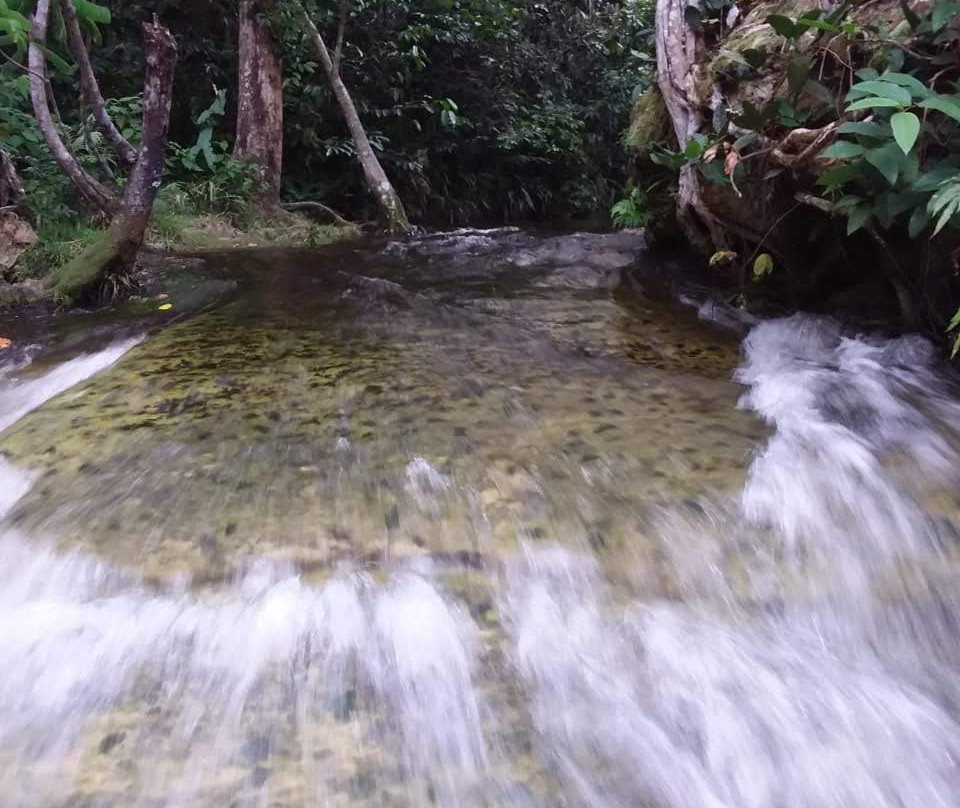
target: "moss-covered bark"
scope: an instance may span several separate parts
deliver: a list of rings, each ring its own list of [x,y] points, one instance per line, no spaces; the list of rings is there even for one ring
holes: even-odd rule
[[[105,236],[61,268],[57,275],[55,293],[60,299],[72,301],[82,297],[109,274],[121,274],[131,267],[142,244],[163,171],[177,54],[176,43],[168,30],[157,24],[145,24],[144,29],[145,50],[147,66],[144,89],[142,142],[137,159],[126,186],[120,210],[113,218]]]

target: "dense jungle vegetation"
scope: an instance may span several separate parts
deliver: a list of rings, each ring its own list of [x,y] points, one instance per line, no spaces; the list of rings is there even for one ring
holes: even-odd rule
[[[862,297],[883,319],[938,332],[957,329],[960,197],[960,3],[954,0],[549,0],[133,0],[0,0],[0,204],[10,257],[0,259],[7,281],[54,274],[57,296],[76,300],[93,290],[118,290],[144,239],[161,244],[262,240],[318,244],[366,222],[399,232],[410,227],[542,222],[566,226],[649,226],[662,239],[694,247],[717,278],[728,279],[741,306],[771,299],[799,308],[844,296]],[[22,238],[25,225],[40,238]]]

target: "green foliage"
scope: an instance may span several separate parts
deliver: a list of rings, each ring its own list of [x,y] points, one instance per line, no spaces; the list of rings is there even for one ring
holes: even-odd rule
[[[172,150],[173,154],[169,161],[175,170],[181,168],[189,172],[201,173],[205,170],[214,171],[218,164],[227,158],[227,140],[214,141],[215,128],[226,113],[226,90],[214,86],[214,100],[196,119],[197,126],[201,127],[194,144],[188,147],[176,147]]]
[[[433,0],[369,0],[351,3],[342,71],[378,155],[414,217],[438,223],[588,214],[609,209],[625,181],[627,161],[620,142],[633,102],[652,80],[652,3],[647,0],[611,0],[601,3],[544,3],[515,0],[440,2]],[[281,3],[274,20],[284,39],[287,167],[284,190],[289,197],[323,199],[359,218],[370,215],[348,137],[294,4]],[[309,0],[304,4],[332,45],[336,35],[337,4]]]
[[[31,27],[30,17],[35,7],[35,0],[0,0],[0,47],[8,58],[7,63],[24,61],[29,46]],[[66,28],[59,5],[54,2],[50,8],[47,43],[44,51],[54,76],[58,74],[72,75],[74,68],[61,52],[66,53],[65,45],[67,38]],[[110,9],[88,0],[71,0],[83,33],[96,43],[103,37],[99,26],[111,23]]]
[[[71,223],[64,220],[55,220],[50,224],[37,229],[38,241],[29,247],[19,258],[16,265],[17,274],[23,278],[43,277],[52,273],[55,269],[73,258],[98,239],[102,232],[87,225]]]
[[[184,179],[166,184],[161,192],[163,197],[175,210],[197,214],[223,214],[236,221],[243,219],[248,213],[250,201],[260,188],[260,172],[257,167],[234,159],[228,155],[220,154],[213,169],[199,168]]]
[[[823,174],[817,182],[830,194],[846,193],[837,202],[837,210],[847,216],[849,235],[869,225],[888,229],[898,223],[906,222],[909,235],[916,238],[934,221],[934,236],[960,213],[960,139],[955,122],[960,121],[960,95],[937,92],[909,73],[861,71],[862,80],[853,85],[847,95],[846,113],[868,111],[872,120],[847,122],[837,129],[841,136],[822,156],[843,161],[843,165]]]
[[[938,0],[923,19],[910,11],[907,18],[915,33],[906,69],[904,48],[893,48],[886,53],[887,66],[882,72],[874,67],[861,68],[843,99],[845,120],[836,128],[837,140],[819,155],[835,163],[816,179],[821,191],[835,200],[824,205],[847,219],[847,233],[851,235],[866,227],[902,228],[914,239],[931,228],[934,236],[949,224],[960,220],[960,86],[946,84],[941,64],[953,64],[946,50],[960,35],[946,24],[957,4],[954,0]],[[821,35],[847,39],[852,49],[884,32],[864,29],[847,18],[851,5],[844,1],[828,13],[817,9],[794,16],[770,14],[765,22],[788,43],[783,65],[791,98],[777,97],[760,107],[746,100],[740,111],[730,114],[721,109],[714,113],[714,138],[696,134],[681,153],[660,147],[650,155],[655,163],[676,170],[694,162],[707,180],[720,184],[737,183],[742,179],[741,156],[757,146],[759,137],[775,140],[791,129],[806,126],[824,127],[836,121],[837,91],[845,85],[842,73],[834,88],[811,79],[810,41]],[[750,134],[733,137],[727,134],[728,120]],[[741,56],[733,61],[751,68],[759,64]],[[717,158],[724,151],[735,158],[722,166]],[[774,168],[764,180],[780,172]]]
[[[610,213],[613,224],[619,229],[625,229],[645,227],[652,223],[657,215],[653,207],[651,196],[657,185],[655,184],[643,189],[635,187],[627,197],[617,202],[611,209]]]
[[[157,200],[152,211],[150,227],[152,241],[165,245],[174,245],[182,242],[184,231],[188,225],[189,219],[187,215],[173,204],[167,196]]]
[[[165,204],[177,211],[188,211],[194,214],[224,214],[236,220],[247,215],[250,201],[260,189],[261,176],[259,167],[234,159],[230,154],[228,140],[216,137],[216,131],[221,125],[227,109],[227,91],[214,86],[214,101],[196,117],[196,125],[200,128],[194,145],[184,147],[173,143],[168,147],[167,169],[175,179],[163,189],[161,197]]]

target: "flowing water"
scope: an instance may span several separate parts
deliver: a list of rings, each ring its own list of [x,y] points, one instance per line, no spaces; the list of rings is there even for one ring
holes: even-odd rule
[[[349,246],[314,254],[255,252],[211,256],[206,269],[168,279],[175,315],[159,315],[156,300],[111,313],[7,323],[15,343],[0,366],[0,790],[3,808],[279,808],[313,806],[764,808],[931,808],[960,805],[960,503],[957,498],[960,409],[950,379],[923,340],[857,337],[828,320],[800,316],[761,323],[738,341],[664,300],[652,279],[618,287],[576,265],[584,255],[549,256],[536,236],[466,232],[401,244]]]

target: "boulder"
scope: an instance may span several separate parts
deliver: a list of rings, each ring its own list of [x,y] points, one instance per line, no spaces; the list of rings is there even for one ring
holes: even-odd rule
[[[0,213],[0,273],[7,271],[15,265],[20,256],[26,249],[37,241],[37,236],[31,225],[12,212]]]

